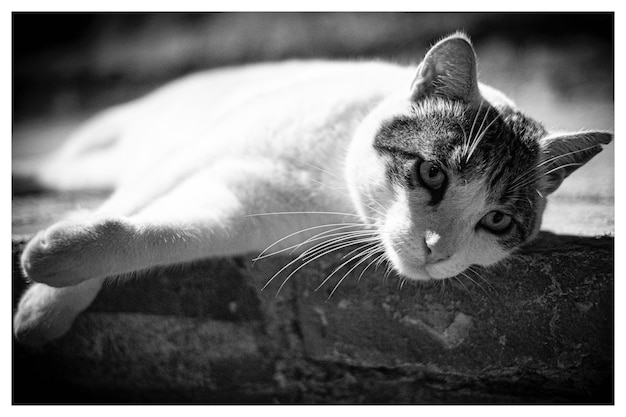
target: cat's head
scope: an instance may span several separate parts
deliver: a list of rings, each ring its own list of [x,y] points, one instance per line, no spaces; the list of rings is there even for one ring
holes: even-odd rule
[[[396,270],[405,277],[420,280],[455,276],[474,264],[486,266],[496,263],[536,236],[540,227],[547,196],[556,190],[566,177],[602,150],[600,144],[609,144],[613,135],[603,132],[582,132],[570,134],[551,134],[539,123],[519,112],[507,98],[497,91],[477,83],[475,51],[466,35],[455,34],[441,41],[431,48],[418,68],[416,77],[404,93],[386,99],[366,118],[358,130],[349,151],[347,173],[353,199],[364,221],[376,225],[388,259]]]

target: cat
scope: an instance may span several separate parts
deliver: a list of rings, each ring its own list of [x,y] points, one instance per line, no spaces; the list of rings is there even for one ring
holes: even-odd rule
[[[360,244],[361,263],[385,260],[405,280],[438,280],[456,276],[474,264],[486,266],[497,263],[538,234],[547,197],[576,169],[588,161],[613,139],[608,132],[550,133],[538,122],[521,113],[504,93],[478,82],[475,51],[469,38],[459,31],[432,45],[417,69],[384,62],[287,61],[208,71],[190,75],[135,101],[106,110],[80,128],[36,173],[39,183],[54,190],[111,189],[113,193],[99,209],[63,220],[36,234],[24,249],[20,263],[26,277],[34,282],[23,295],[14,318],[14,331],[18,341],[36,346],[66,334],[77,315],[91,304],[106,278],[159,266],[211,257],[260,252],[259,258],[293,250],[309,259],[350,244]]]

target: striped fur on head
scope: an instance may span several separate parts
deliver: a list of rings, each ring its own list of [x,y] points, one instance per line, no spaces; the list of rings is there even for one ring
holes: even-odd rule
[[[357,136],[350,165],[351,181],[359,192],[355,199],[360,212],[376,218],[387,257],[400,274],[413,279],[447,278],[461,273],[473,264],[490,265],[503,259],[538,233],[548,194],[554,192],[566,177],[589,160],[602,149],[600,145],[609,143],[613,135],[602,132],[581,132],[574,134],[551,134],[538,122],[526,116],[507,102],[482,95],[476,76],[476,61],[472,45],[466,35],[456,34],[439,42],[428,53],[418,69],[406,102],[383,103],[371,117],[379,121],[366,124],[377,128],[363,129]],[[385,211],[368,209],[375,206],[384,207]]]

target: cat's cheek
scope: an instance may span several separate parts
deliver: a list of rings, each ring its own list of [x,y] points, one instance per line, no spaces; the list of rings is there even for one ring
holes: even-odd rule
[[[483,266],[488,266],[499,262],[509,256],[510,252],[501,247],[496,238],[490,237],[477,237],[469,247],[466,256],[468,259],[472,259],[472,263]]]
[[[374,159],[363,165],[363,160],[358,163],[353,163],[352,171],[348,175],[348,187],[351,199],[357,212],[364,223],[373,223],[373,219],[385,220],[382,217],[387,210],[389,204],[394,198],[394,193],[386,177],[384,166],[381,161],[377,159]]]

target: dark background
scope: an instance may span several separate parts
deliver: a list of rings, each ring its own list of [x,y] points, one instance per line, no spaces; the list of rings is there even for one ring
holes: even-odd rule
[[[169,80],[193,71],[227,65],[292,58],[352,58],[377,57],[403,62],[418,62],[427,47],[439,38],[456,30],[465,30],[474,41],[480,58],[482,45],[504,47],[515,56],[526,51],[547,48],[568,56],[567,74],[552,62],[547,70],[558,91],[564,93],[613,95],[613,14],[465,13],[232,13],[52,14],[14,13],[13,18],[13,99],[14,121],[21,121],[33,116],[91,112],[104,106],[134,98]],[[502,69],[511,72],[532,70],[518,67],[514,61]]]

